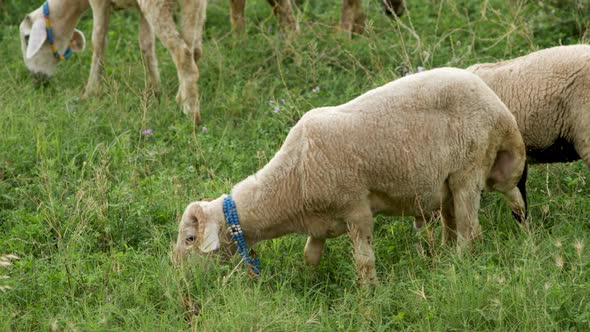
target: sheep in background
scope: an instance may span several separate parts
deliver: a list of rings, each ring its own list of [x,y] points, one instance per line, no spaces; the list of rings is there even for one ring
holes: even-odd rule
[[[476,64],[466,69],[480,77],[498,95],[515,117],[526,147],[528,162],[536,163],[568,162],[583,159],[590,168],[590,45],[573,45],[555,47],[535,52],[515,59],[493,63]],[[521,191],[526,196],[526,191],[523,183]]]
[[[363,13],[362,4],[361,0],[342,0],[340,28],[349,33],[364,33],[365,17]],[[293,9],[289,0],[267,0],[273,9],[273,13],[277,16],[280,26],[284,29],[290,31],[298,30],[293,13]],[[245,21],[244,16],[246,0],[230,0],[230,16],[232,27],[238,31],[242,31],[245,26]],[[382,0],[386,14],[391,15],[401,16],[405,8],[404,0]]]
[[[160,90],[160,79],[155,51],[155,33],[171,54],[177,69],[179,84],[177,102],[183,106],[184,113],[193,117],[196,122],[201,122],[197,81],[199,76],[197,63],[202,53],[201,40],[206,11],[206,0],[182,0],[181,34],[178,32],[173,17],[173,9],[177,0],[52,0],[27,15],[20,25],[21,47],[25,64],[30,72],[39,79],[46,79],[54,75],[58,62],[69,56],[71,51],[78,52],[85,48],[85,38],[82,32],[76,29],[80,16],[91,6],[93,15],[93,31],[92,36],[93,54],[90,73],[84,94],[85,98],[98,92],[101,79],[100,74],[103,65],[107,31],[110,14],[113,9],[136,8],[140,10],[139,43],[150,79],[149,84],[150,90],[157,94]],[[50,27],[48,27],[45,16],[49,17]],[[47,28],[51,28],[50,36]]]
[[[307,112],[291,130],[279,151],[261,170],[236,185],[231,192],[231,198],[224,194],[215,200],[193,202],[186,209],[180,223],[174,257],[182,257],[194,248],[203,253],[215,251],[232,252],[232,246],[225,222],[234,223],[238,216],[241,229],[232,229],[232,233],[243,234],[243,247],[291,233],[306,234],[305,259],[308,264],[317,267],[326,239],[348,233],[352,240],[354,257],[358,274],[363,282],[376,282],[372,244],[373,215],[378,213],[401,216],[423,216],[441,209],[444,220],[443,241],[456,241],[463,247],[480,234],[478,215],[481,191],[485,189],[504,193],[516,215],[525,216],[525,203],[516,185],[521,176],[525,161],[525,148],[514,118],[501,101],[481,79],[465,70],[444,68],[405,77],[375,89],[343,105],[319,108]],[[235,203],[235,218],[223,210]]]

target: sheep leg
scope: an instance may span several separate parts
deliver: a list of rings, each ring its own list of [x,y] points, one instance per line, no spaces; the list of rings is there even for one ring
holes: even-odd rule
[[[364,13],[363,15],[362,1],[360,0],[356,0],[356,4],[354,7],[354,21],[352,33],[361,34],[364,32],[365,18]]]
[[[246,0],[230,0],[230,15],[231,25],[235,31],[242,32],[245,27],[245,19],[244,17]]]
[[[149,74],[149,78],[148,91],[154,94],[159,97],[161,90],[161,82],[158,67],[158,63],[155,51],[155,36],[148,22],[142,14],[140,14],[139,43],[142,54],[144,60],[144,64]]]
[[[392,16],[394,15],[400,17],[403,13],[405,8],[404,1],[402,0],[383,0],[384,8],[387,15]]]
[[[316,269],[318,265],[321,258],[325,242],[325,239],[316,238],[309,236],[306,243],[304,250],[304,257],[306,264],[310,266],[315,269]]]
[[[91,95],[95,95],[99,92],[100,86],[100,76],[104,62],[104,53],[106,45],[106,38],[111,10],[110,1],[95,0],[91,0],[90,3],[93,15],[93,27],[92,38],[93,52],[90,72],[88,81],[86,85],[83,97],[87,98]]]
[[[574,128],[574,147],[576,152],[590,169],[590,135],[588,132],[588,128],[590,128],[590,116],[588,112],[590,109],[590,105],[584,105],[584,107],[579,107],[576,113],[583,114],[583,116],[579,116],[576,120],[576,124]]]
[[[196,64],[199,60],[202,54],[202,39],[203,29],[206,18],[206,10],[207,0],[183,0],[182,6],[182,36],[187,45],[193,50],[193,57]]]
[[[478,217],[479,206],[480,204],[481,189],[477,187],[477,184],[469,181],[469,179],[478,178],[476,174],[470,174],[462,176],[456,177],[449,182],[452,192],[455,221],[458,239],[458,244],[460,249],[467,247],[472,240],[480,236],[480,227]]]
[[[289,0],[268,0],[268,4],[269,3],[273,9],[273,14],[278,17],[279,23],[282,28],[287,31],[297,31],[298,29],[297,25],[296,25],[294,17],[292,8]]]
[[[377,278],[375,268],[375,258],[372,246],[372,234],[373,222],[371,210],[368,206],[362,206],[350,212],[346,218],[349,235],[352,241],[353,247],[353,255],[355,262],[357,273],[361,284],[373,284],[377,283]]]
[[[443,223],[442,234],[442,243],[445,244],[455,243],[457,239],[457,230],[456,221],[454,213],[454,206],[451,198],[445,205],[442,210],[442,219]]]
[[[415,216],[413,224],[414,231],[415,229],[416,231],[422,228],[426,223],[425,218],[422,216]]]
[[[347,33],[350,38],[351,33],[361,34],[364,30],[364,17],[361,0],[343,0],[341,10],[341,21],[340,26],[343,31]]]
[[[192,115],[196,123],[200,123],[199,100],[197,83],[199,74],[198,69],[193,56],[194,52],[180,35],[176,28],[172,14],[172,2],[168,0],[164,1],[149,2],[149,6],[144,3],[140,3],[142,12],[160,40],[169,51],[175,64],[179,81],[180,99],[185,115]]]
[[[193,50],[193,57],[196,65],[199,61],[202,54],[202,35],[205,18],[207,0],[183,0],[182,7],[183,12],[181,25],[182,29],[181,31],[182,37],[189,48]],[[182,86],[180,84],[176,97],[177,104],[182,104]]]

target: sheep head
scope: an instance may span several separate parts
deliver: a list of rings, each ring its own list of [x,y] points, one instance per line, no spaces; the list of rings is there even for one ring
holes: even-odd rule
[[[195,252],[202,254],[207,254],[218,251],[224,244],[230,243],[230,241],[221,241],[220,237],[229,236],[221,232],[224,224],[224,219],[222,207],[223,196],[213,201],[205,200],[194,202],[188,205],[180,221],[177,240],[174,250],[174,259],[178,260],[190,253]]]
[[[528,209],[526,195],[526,183],[528,170],[523,146],[517,153],[512,153],[508,151],[498,151],[496,159],[486,182],[487,189],[497,191],[503,193],[511,208],[514,218],[521,223],[525,222],[528,213]]]
[[[20,25],[20,31],[21,49],[24,62],[28,70],[34,78],[39,82],[45,82],[55,74],[56,69],[59,59],[54,56],[51,46],[47,39],[46,23],[41,9],[39,8],[26,16]],[[69,45],[74,52],[82,51],[85,47],[85,38],[82,32],[73,28],[67,29],[61,21],[56,13],[50,14],[51,24],[55,46],[62,55]]]

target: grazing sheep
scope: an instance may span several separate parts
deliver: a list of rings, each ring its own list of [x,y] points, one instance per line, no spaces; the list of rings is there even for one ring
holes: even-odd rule
[[[160,89],[160,79],[155,51],[154,32],[170,52],[177,69],[179,84],[177,101],[182,104],[184,113],[193,116],[196,122],[200,122],[199,101],[197,82],[199,74],[197,64],[202,52],[201,39],[206,10],[206,0],[182,0],[181,34],[178,32],[173,17],[173,9],[177,0],[51,0],[25,17],[20,26],[21,45],[24,61],[29,71],[38,78],[47,79],[53,75],[60,60],[68,57],[71,51],[82,51],[85,46],[85,38],[82,32],[75,29],[80,17],[90,6],[93,14],[93,31],[92,35],[93,55],[89,78],[85,91],[85,97],[98,92],[101,79],[100,74],[103,63],[107,32],[110,14],[113,9],[136,8],[140,10],[139,43],[150,78],[150,90],[158,94]],[[44,16],[48,16],[51,30],[48,25]]]
[[[341,19],[340,26],[342,30],[347,32],[362,33],[364,30],[364,22],[365,18],[363,12],[361,0],[342,0],[341,15]],[[277,16],[279,23],[283,29],[291,31],[298,30],[293,14],[292,6],[289,0],[267,0],[273,9],[273,13]],[[239,31],[243,31],[245,24],[244,13],[246,0],[230,0],[230,17],[232,26]],[[388,15],[392,15],[401,16],[405,9],[404,0],[383,0],[384,9]]]
[[[473,65],[467,69],[480,77],[498,95],[515,117],[526,147],[528,163],[539,163],[568,162],[582,159],[590,167],[590,45],[573,45],[549,48],[507,61]],[[524,182],[520,191],[526,196]]]
[[[457,240],[462,247],[479,235],[478,213],[481,191],[485,189],[502,192],[518,215],[525,215],[524,202],[516,186],[524,167],[525,148],[514,118],[495,94],[476,76],[464,70],[449,68],[442,68],[405,77],[375,89],[343,105],[315,109],[306,113],[290,131],[283,145],[273,158],[259,171],[236,185],[231,192],[239,217],[246,245],[292,233],[309,235],[305,250],[305,261],[317,267],[326,239],[348,232],[353,242],[353,254],[361,281],[376,281],[372,243],[373,215],[379,213],[390,215],[421,216],[442,209],[444,219],[443,242]],[[221,248],[223,252],[232,252],[222,206],[229,196],[224,195],[214,200],[194,202],[187,207],[181,220],[174,256],[181,257],[196,246],[203,254]]]

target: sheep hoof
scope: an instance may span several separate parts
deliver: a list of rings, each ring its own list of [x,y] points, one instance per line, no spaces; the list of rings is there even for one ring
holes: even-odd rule
[[[360,277],[359,283],[361,287],[366,288],[371,288],[379,285],[379,281],[377,277],[375,276],[367,277],[369,276],[361,278]]]
[[[176,95],[175,99],[177,103],[178,104],[182,104],[182,96],[180,88],[179,89]],[[186,115],[186,112],[185,113]]]
[[[98,94],[98,90],[96,89],[85,89],[84,93],[82,94],[81,99],[86,100],[90,99],[92,97],[96,97]]]
[[[202,121],[198,107],[195,111],[193,107],[192,109],[187,103],[184,103],[183,106],[183,111],[185,115],[193,119],[196,125],[197,124],[201,124],[203,122]]]
[[[152,96],[158,99],[160,98],[162,94],[161,90],[159,86],[149,85],[146,90],[146,92],[148,96]]]

